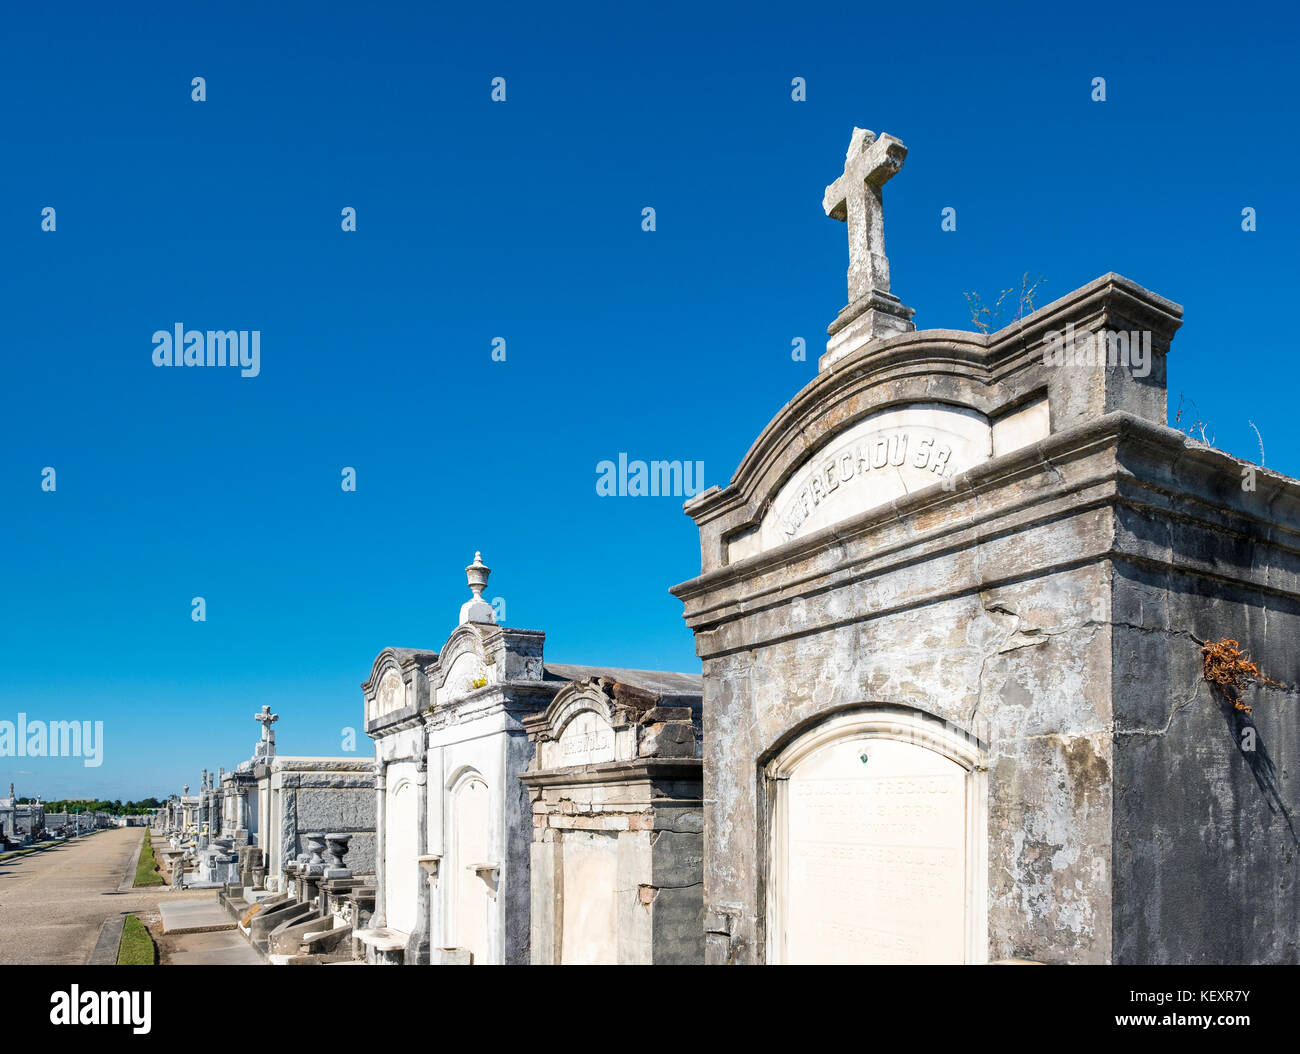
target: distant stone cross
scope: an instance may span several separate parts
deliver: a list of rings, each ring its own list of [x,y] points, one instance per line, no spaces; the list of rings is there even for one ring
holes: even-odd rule
[[[889,266],[885,251],[882,205],[882,186],[902,168],[908,150],[897,138],[883,134],[878,139],[872,131],[855,127],[846,157],[844,173],[826,189],[823,204],[826,215],[847,223],[849,244],[848,301],[850,305],[873,292],[888,293],[890,288]]]
[[[264,705],[259,713],[255,715],[255,720],[262,724],[262,735],[258,751],[259,756],[273,756],[275,751],[275,734],[272,726],[279,719],[279,715],[271,714],[269,706]]]

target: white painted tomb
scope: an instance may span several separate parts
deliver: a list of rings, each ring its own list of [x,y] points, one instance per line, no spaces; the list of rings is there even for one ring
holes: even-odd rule
[[[377,824],[376,904],[370,927],[356,933],[371,962],[521,964],[529,962],[531,904],[530,867],[533,821],[529,797],[519,777],[528,767],[534,751],[523,720],[541,711],[572,680],[593,677],[627,678],[631,672],[544,663],[542,632],[498,626],[492,606],[481,599],[489,572],[477,553],[466,571],[473,597],[461,609],[459,624],[440,650],[384,648],[363,687],[366,732],[375,740]]]

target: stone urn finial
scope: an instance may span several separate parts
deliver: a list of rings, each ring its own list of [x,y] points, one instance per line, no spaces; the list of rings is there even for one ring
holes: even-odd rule
[[[473,562],[465,568],[468,583],[473,595],[471,600],[466,602],[462,607],[460,617],[460,625],[469,622],[491,624],[496,624],[495,612],[490,604],[482,599],[482,594],[487,585],[491,569],[482,563],[481,552],[476,551]]]
[[[349,833],[328,833],[323,836],[327,843],[330,860],[325,872],[325,877],[331,879],[352,877],[352,871],[343,863],[353,835]]]
[[[482,563],[481,551],[476,551],[473,562],[465,568],[469,586],[476,600],[481,600],[482,594],[487,584],[491,569]]]
[[[325,837],[323,833],[308,833],[304,836],[307,840],[310,857],[305,868],[312,873],[322,873],[327,866],[323,854],[326,848]]]

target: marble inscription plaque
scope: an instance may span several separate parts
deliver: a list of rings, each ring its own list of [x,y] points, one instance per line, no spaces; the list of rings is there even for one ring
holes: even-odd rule
[[[614,730],[596,711],[586,709],[567,722],[557,740],[546,752],[545,761],[548,767],[561,767],[593,764],[615,760]]]
[[[401,708],[405,702],[405,687],[401,677],[395,670],[390,669],[384,673],[376,690],[374,706],[372,717],[380,717]]]
[[[868,416],[835,436],[812,455],[782,486],[760,525],[756,551],[762,551],[807,535],[835,523],[933,485],[988,459],[992,451],[991,429],[986,419],[976,411],[937,404],[921,404],[890,409]],[[748,551],[730,554],[733,558],[748,555]]]
[[[923,746],[880,738],[838,742],[807,758],[790,777],[787,800],[785,917],[787,961],[798,963],[962,963],[965,953],[967,818],[965,768]]]

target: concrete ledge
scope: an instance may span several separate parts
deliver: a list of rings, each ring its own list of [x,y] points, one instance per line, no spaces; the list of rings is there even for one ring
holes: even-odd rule
[[[108,917],[103,924],[95,945],[86,965],[116,965],[126,914],[119,914]]]
[[[140,843],[125,872],[123,879],[118,888],[118,892],[127,892],[135,889],[135,878],[139,860],[148,837],[147,833],[145,837],[141,839]],[[155,887],[140,887],[144,888],[157,888]]]
[[[265,959],[257,948],[248,944],[239,933],[232,931],[199,933],[183,937],[169,950],[168,963],[175,965],[266,965]]]
[[[363,944],[381,951],[404,951],[409,941],[409,934],[385,928],[356,930],[354,934],[355,938]]]
[[[213,932],[236,929],[236,924],[215,898],[168,902],[161,904],[162,932],[167,935]]]
[[[353,936],[354,944],[365,948],[365,960],[369,963],[379,965],[402,965],[406,962],[407,950],[411,940],[411,935],[385,927],[355,930]]]

